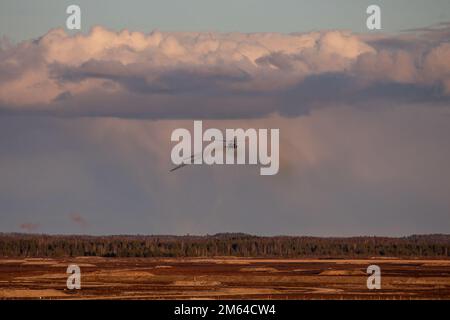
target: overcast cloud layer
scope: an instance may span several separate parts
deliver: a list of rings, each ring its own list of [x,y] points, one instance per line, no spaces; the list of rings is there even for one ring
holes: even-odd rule
[[[2,39],[0,54],[0,231],[107,234],[112,233],[208,233],[238,231],[262,234],[353,235],[391,235],[450,232],[450,28],[445,24],[437,27],[407,32],[397,35],[360,35],[339,31],[329,31],[301,34],[136,33],[125,31],[117,34],[97,26],[89,35],[69,36],[61,30],[51,30],[41,38],[14,45]],[[242,127],[280,128],[280,173],[274,176],[262,178],[256,166],[192,166],[169,174],[172,130],[179,127],[192,128],[192,119],[205,119],[204,127],[231,128]]]

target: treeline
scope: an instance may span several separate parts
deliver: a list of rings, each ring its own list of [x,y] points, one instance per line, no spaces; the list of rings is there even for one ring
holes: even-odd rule
[[[113,257],[201,257],[224,256],[255,257],[280,257],[291,258],[310,257],[333,258],[358,258],[378,256],[383,257],[421,257],[444,258],[450,257],[450,235],[417,235],[399,238],[375,237],[330,238],[312,237],[293,237],[287,236],[263,237],[244,234],[222,234],[202,236],[69,236],[16,234],[0,234],[0,257],[45,257],[90,256]]]

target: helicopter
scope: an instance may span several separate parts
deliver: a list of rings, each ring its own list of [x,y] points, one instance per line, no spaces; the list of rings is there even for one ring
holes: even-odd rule
[[[198,157],[203,157],[203,153],[199,153],[192,155],[189,157],[185,158],[181,164],[171,169],[169,172],[172,172],[188,165],[194,163],[194,160],[200,158]],[[223,147],[227,150],[231,150],[235,153],[238,147],[237,142],[237,137],[233,137],[235,138],[232,140],[220,140],[222,141],[219,141],[223,143]]]

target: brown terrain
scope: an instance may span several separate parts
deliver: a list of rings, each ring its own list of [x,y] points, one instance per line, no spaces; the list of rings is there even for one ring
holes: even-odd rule
[[[357,260],[303,259],[263,259],[225,258],[114,258],[80,257],[78,258],[57,258],[0,259],[0,299],[450,299],[450,260],[411,260],[392,258]],[[66,285],[67,276],[66,271],[68,264],[77,264],[81,269],[81,290],[67,290]],[[369,290],[366,285],[367,277],[366,268],[373,263],[381,267],[381,290]]]

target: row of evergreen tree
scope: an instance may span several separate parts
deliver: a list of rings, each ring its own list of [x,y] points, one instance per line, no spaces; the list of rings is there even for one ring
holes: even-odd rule
[[[334,258],[357,258],[377,256],[449,258],[450,254],[450,235],[434,235],[414,236],[399,238],[375,237],[331,238],[309,237],[289,237],[285,236],[269,237],[262,237],[243,234],[223,234],[199,236],[77,236],[36,235],[15,234],[0,234],[0,257],[51,257],[84,256],[121,257],[201,257],[224,256],[255,257],[284,257],[288,258],[311,257]]]

